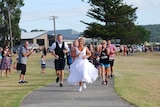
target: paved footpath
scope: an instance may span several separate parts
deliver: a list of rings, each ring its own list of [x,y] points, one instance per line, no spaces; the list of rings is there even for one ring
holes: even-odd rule
[[[102,85],[100,80],[99,82],[98,80],[91,84],[87,84],[87,89],[83,90],[80,92],[77,91],[78,87],[78,86],[71,85],[64,81],[64,87],[59,87],[59,84],[55,83],[49,85],[38,89],[32,92],[24,98],[25,99],[21,102],[20,107],[135,107],[135,106],[128,103],[120,98],[115,92],[113,88],[113,83],[114,85],[113,79],[109,79],[109,81],[108,85]],[[53,61],[48,61],[47,64],[48,67],[50,67],[53,65]]]

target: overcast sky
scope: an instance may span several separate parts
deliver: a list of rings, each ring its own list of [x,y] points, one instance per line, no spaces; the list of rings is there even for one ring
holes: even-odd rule
[[[73,29],[77,31],[81,32],[86,29],[87,26],[79,21],[82,20],[86,22],[91,22],[96,21],[86,16],[86,13],[90,8],[89,4],[80,0],[24,0],[25,5],[21,8],[22,11],[20,23],[20,28],[26,29],[28,32],[34,29],[51,30],[53,30],[54,27],[53,24],[52,16],[57,16],[56,19],[56,28],[57,30],[66,29]],[[160,0],[125,0],[123,1],[129,5],[133,5],[133,7],[138,7],[138,9],[136,13],[138,17],[136,23],[136,24],[141,25],[156,24],[160,24],[160,13],[159,15],[160,9]]]

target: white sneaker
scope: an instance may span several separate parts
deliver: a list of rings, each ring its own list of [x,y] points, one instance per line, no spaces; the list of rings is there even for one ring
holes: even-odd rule
[[[80,93],[82,90],[82,86],[80,86],[78,90]]]
[[[83,88],[86,89],[87,87],[86,88],[86,83],[83,83]]]

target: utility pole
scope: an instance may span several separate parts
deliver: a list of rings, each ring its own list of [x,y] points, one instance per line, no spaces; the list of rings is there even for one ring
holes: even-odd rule
[[[12,33],[11,21],[10,14],[9,5],[8,7],[8,12],[9,24],[10,35],[10,39],[11,49],[13,52],[13,46]]]
[[[56,27],[55,20],[59,17],[57,16],[51,16],[53,21],[54,30],[55,42],[56,40]]]

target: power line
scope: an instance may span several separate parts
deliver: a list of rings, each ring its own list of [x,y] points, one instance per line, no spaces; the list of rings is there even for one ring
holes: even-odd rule
[[[48,19],[50,17],[45,17],[41,18],[38,18],[25,20],[20,21],[20,22],[24,22],[35,21],[39,20]]]

